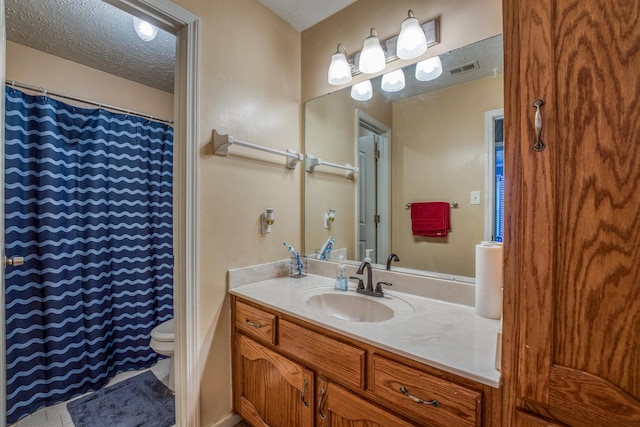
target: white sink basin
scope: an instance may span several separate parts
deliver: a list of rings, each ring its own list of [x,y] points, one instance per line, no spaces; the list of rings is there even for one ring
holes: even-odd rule
[[[393,310],[387,306],[377,301],[354,294],[329,293],[310,296],[305,302],[310,306],[328,316],[356,322],[378,322],[388,320],[392,318],[394,314]]]
[[[301,292],[302,300],[312,310],[325,316],[353,322],[380,322],[395,319],[401,320],[413,316],[414,312],[413,306],[403,299],[392,295],[387,291],[381,299],[356,293],[354,289],[347,292],[336,291],[332,288],[324,287],[315,287]]]

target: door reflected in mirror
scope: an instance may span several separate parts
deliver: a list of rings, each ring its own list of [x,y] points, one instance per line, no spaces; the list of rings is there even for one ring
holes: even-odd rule
[[[481,241],[499,238],[501,210],[503,74],[502,57],[502,35],[495,37],[440,55],[443,71],[434,81],[415,80],[415,64],[404,68],[406,87],[399,92],[387,93],[380,89],[380,77],[372,79],[373,97],[366,101],[355,101],[349,87],[305,103],[305,152],[327,161],[358,166],[360,172],[351,179],[334,170],[318,170],[305,174],[305,251],[312,255],[332,235],[334,249],[356,263],[363,260],[367,249],[371,249],[372,262],[383,268],[389,253],[397,253],[400,259],[392,269],[409,269],[472,281],[475,274],[475,245]],[[451,229],[444,238],[413,235],[409,204],[415,202],[457,202],[457,207],[450,210]],[[329,231],[323,227],[323,216],[329,208],[336,209],[336,220]]]

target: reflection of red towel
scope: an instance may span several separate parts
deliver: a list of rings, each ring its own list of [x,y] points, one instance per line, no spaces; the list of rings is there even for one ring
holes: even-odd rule
[[[444,238],[451,229],[450,224],[450,205],[446,202],[419,202],[415,203],[411,203],[411,211],[412,229],[413,235],[432,237],[440,237]]]

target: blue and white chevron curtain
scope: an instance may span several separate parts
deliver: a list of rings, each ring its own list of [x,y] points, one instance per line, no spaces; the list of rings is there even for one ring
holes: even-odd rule
[[[167,125],[99,109],[82,109],[42,96],[30,96],[6,85],[5,166],[5,248],[7,256],[25,256],[25,266],[8,268],[6,274],[7,422],[11,423],[40,408],[105,385],[116,373],[151,366],[159,358],[149,347],[150,331],[157,324],[173,317],[172,155],[173,129]]]

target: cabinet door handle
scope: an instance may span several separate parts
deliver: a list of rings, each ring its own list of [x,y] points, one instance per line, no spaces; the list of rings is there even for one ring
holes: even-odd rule
[[[246,318],[245,321],[247,325],[260,329],[262,325],[260,324],[262,323],[257,323],[251,322],[249,318]]]
[[[536,108],[535,119],[536,143],[532,146],[534,151],[541,151],[545,148],[545,144],[541,141],[542,124],[542,120],[541,107],[545,103],[543,99],[537,98],[539,99],[534,100],[533,105]]]
[[[305,407],[309,407],[309,403],[306,401],[305,397],[306,389],[308,385],[308,381],[305,377],[301,394],[301,398],[303,403]]]
[[[430,401],[426,401],[416,397],[410,394],[404,386],[400,386],[399,391],[413,401],[419,404],[424,404],[431,405],[437,408],[441,406],[438,400],[434,399]]]
[[[326,392],[325,388],[322,388],[320,394],[320,396],[318,402],[318,408],[319,414],[321,419],[324,420],[326,419],[326,415],[323,413],[322,408],[322,403]]]

